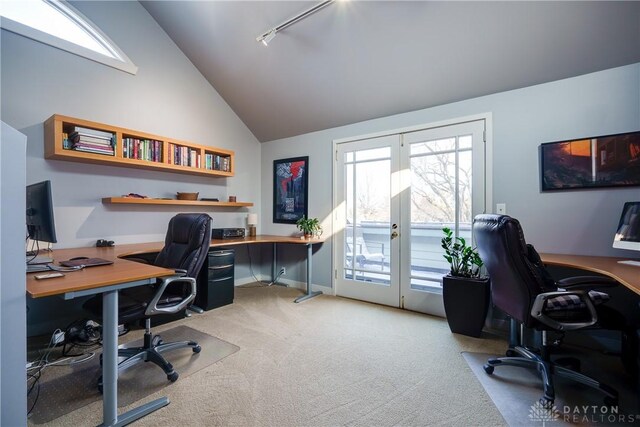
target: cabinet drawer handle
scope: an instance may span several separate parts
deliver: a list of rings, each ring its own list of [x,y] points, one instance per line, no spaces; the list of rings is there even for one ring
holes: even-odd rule
[[[223,269],[231,267],[233,267],[234,264],[228,264],[226,265],[221,266],[217,266],[207,267],[211,270]]]
[[[229,276],[227,277],[216,279],[210,279],[209,282],[217,282],[226,280],[231,279],[233,279],[233,276]]]
[[[224,252],[220,251],[222,252],[209,252],[209,256],[214,256],[218,257],[223,256],[227,256],[233,254],[233,252],[228,252],[230,251]]]

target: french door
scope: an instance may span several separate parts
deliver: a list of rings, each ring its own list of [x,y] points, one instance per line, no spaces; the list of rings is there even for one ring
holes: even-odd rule
[[[442,277],[449,271],[440,244],[443,226],[451,228],[457,236],[471,239],[471,223],[474,215],[486,211],[485,119],[382,136],[336,143],[335,206],[336,235],[335,254],[336,260],[335,283],[337,295],[443,316],[442,291]]]

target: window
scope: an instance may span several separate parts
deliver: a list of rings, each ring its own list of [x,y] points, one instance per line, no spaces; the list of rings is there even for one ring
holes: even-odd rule
[[[125,54],[103,33],[88,19],[68,4],[59,0],[3,0],[0,4],[1,28],[86,58],[133,74],[137,73],[137,68]]]

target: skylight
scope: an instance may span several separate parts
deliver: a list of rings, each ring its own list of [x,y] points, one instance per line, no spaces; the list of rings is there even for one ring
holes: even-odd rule
[[[65,2],[58,0],[2,0],[0,4],[1,28],[41,42],[127,72],[135,75],[137,68],[119,48],[88,19]]]

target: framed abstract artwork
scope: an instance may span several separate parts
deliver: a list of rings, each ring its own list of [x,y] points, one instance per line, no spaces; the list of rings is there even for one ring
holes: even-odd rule
[[[276,160],[274,162],[274,166],[273,173],[274,177],[273,190],[273,223],[286,223],[295,224],[297,220],[308,214],[308,173],[309,161],[308,156]]]
[[[541,144],[540,149],[541,191],[546,191],[609,187],[640,186],[640,131],[627,133],[545,143]]]

